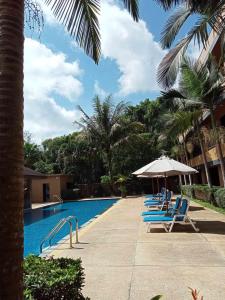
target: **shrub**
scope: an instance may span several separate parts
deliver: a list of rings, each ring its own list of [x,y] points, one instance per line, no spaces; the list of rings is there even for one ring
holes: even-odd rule
[[[111,184],[111,180],[110,176],[106,175],[104,175],[100,177],[100,182],[103,184]]]
[[[181,188],[182,193],[185,195],[187,195],[187,196],[192,198],[193,196],[194,198],[193,191],[193,185],[188,185],[190,186],[186,185],[182,185]]]
[[[25,258],[24,263],[24,299],[35,300],[56,300],[60,299],[67,300],[75,299],[79,300],[88,299],[83,296],[81,291],[84,284],[84,270],[81,265],[81,260],[79,259],[74,260],[67,258],[62,258],[54,259],[52,258],[46,259],[36,256],[32,255]]]
[[[225,188],[219,188],[221,189],[217,189],[214,194],[215,200],[217,205],[222,208],[225,208]]]

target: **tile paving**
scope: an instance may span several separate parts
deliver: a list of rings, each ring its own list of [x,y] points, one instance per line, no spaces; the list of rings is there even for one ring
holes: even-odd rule
[[[225,300],[225,216],[211,210],[204,208],[198,204],[192,202],[189,214],[197,223],[201,233],[195,233],[190,226],[177,225],[172,233],[166,233],[162,227],[155,225],[150,233],[146,233],[146,226],[142,221],[140,214],[144,209],[142,197],[123,199],[80,232],[80,244],[69,250],[64,243],[51,253],[57,257],[61,256],[74,258],[81,257],[85,269],[86,279],[84,294],[94,300],[146,300],[158,294],[162,294],[164,300],[185,300],[192,299],[188,287],[195,288],[201,292],[205,300]]]

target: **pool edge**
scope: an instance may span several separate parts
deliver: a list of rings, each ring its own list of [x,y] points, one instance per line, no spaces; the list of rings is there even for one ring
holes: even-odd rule
[[[78,236],[79,238],[82,236],[88,231],[97,223],[109,213],[110,211],[114,209],[123,198],[119,198],[114,204],[99,215],[97,215],[91,219],[87,222],[82,225],[78,232]],[[46,257],[51,256],[56,257],[60,257],[59,253],[60,253],[65,250],[65,248],[64,242],[68,243],[68,249],[70,249],[69,246],[69,234],[62,239],[55,245],[50,248],[46,248],[42,250],[45,250],[38,256],[42,257]],[[73,239],[75,234],[76,233],[73,233]],[[76,244],[74,245],[80,245],[78,244],[80,243]],[[75,249],[76,249],[76,247],[72,248]],[[63,247],[64,245],[64,248],[61,247]]]

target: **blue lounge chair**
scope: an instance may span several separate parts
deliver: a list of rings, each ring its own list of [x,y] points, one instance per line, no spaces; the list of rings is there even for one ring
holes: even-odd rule
[[[150,194],[145,196],[146,200],[144,201],[153,200],[158,200],[164,196],[165,194],[166,189],[164,188],[162,188],[160,193],[154,194]]]
[[[149,207],[162,206],[164,203],[165,205],[167,201],[169,206],[171,202],[172,193],[173,192],[169,191],[162,197],[162,199],[157,201],[156,200],[152,200],[146,201],[144,202],[144,206],[148,207],[151,208]]]
[[[176,213],[179,208],[180,208],[181,202],[181,197],[177,197],[176,200],[175,204],[170,208],[169,209],[167,213],[167,210],[150,211],[148,211],[142,212],[142,216],[146,216],[161,215],[166,215],[164,214],[169,213],[173,214]]]
[[[151,232],[151,225],[154,224],[159,224],[163,225],[166,232],[171,232],[175,223],[178,223],[184,225],[191,225],[195,231],[196,232],[200,231],[199,230],[195,225],[195,223],[188,217],[187,213],[189,208],[189,204],[188,200],[184,199],[183,199],[180,207],[178,211],[173,214],[166,216],[168,215],[159,216],[161,215],[155,216],[148,216],[144,217],[143,221],[148,224],[148,227],[147,232]]]

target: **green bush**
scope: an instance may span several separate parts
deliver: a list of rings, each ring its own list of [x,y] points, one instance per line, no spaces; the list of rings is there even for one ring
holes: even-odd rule
[[[67,258],[61,258],[55,259],[51,258],[47,259],[32,255],[25,258],[24,263],[24,299],[35,300],[59,300],[61,299],[66,300],[70,300],[74,299],[79,300],[87,299],[82,294],[82,288],[84,285],[84,270],[81,265],[81,260],[79,259],[74,260]]]
[[[110,176],[106,175],[104,175],[100,177],[100,182],[103,184],[111,184],[111,180]]]
[[[221,207],[220,200],[216,201],[215,198],[216,193],[222,189],[219,187],[214,186],[211,188],[210,189],[208,185],[198,185],[194,184],[196,185],[189,185],[185,186],[184,184],[181,188],[182,189],[182,193],[186,195],[191,198],[194,198],[208,202],[212,204],[217,205]]]
[[[214,194],[215,200],[217,205],[222,208],[225,208],[225,188],[219,188],[221,189],[217,189]]]
[[[194,198],[193,191],[193,185],[182,185],[181,188],[182,194],[187,195],[187,196],[192,198],[193,196]]]

